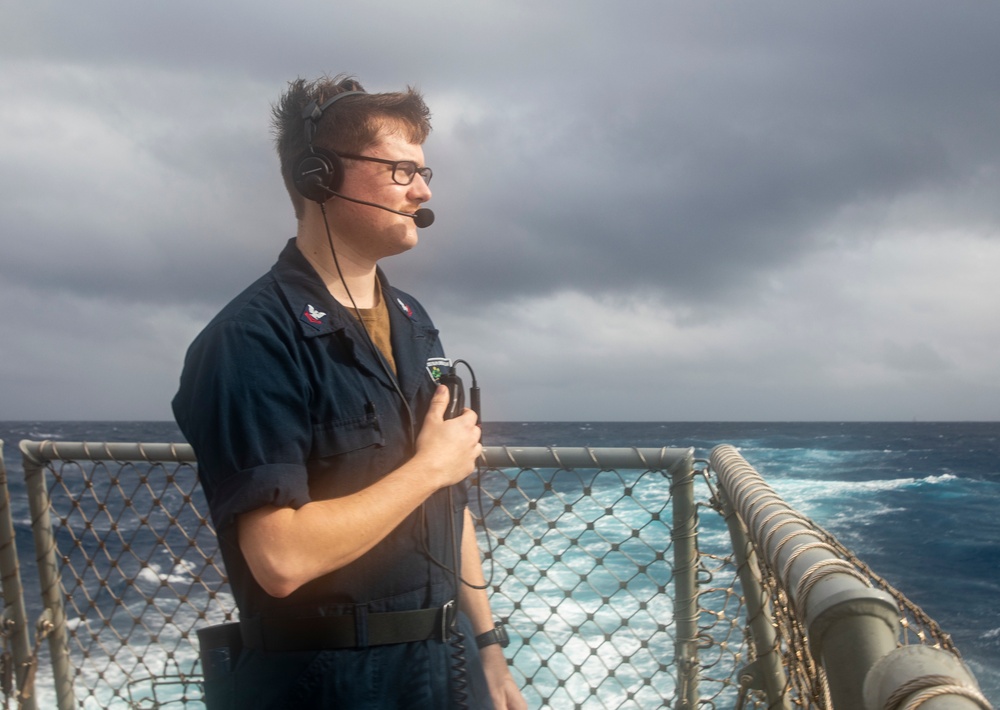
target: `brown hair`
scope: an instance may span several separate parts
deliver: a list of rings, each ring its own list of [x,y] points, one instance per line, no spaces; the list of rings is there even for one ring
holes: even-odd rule
[[[421,95],[411,87],[402,92],[367,94],[348,97],[338,102],[319,119],[312,145],[337,153],[361,153],[377,141],[381,130],[398,131],[412,143],[423,144],[431,130],[430,113]],[[292,182],[292,171],[309,149],[303,114],[303,109],[313,101],[320,105],[336,94],[346,91],[365,91],[360,83],[352,77],[339,75],[333,78],[327,76],[308,82],[300,78],[290,82],[286,91],[272,107],[272,125],[283,178],[295,210],[296,218],[301,219],[305,201]]]

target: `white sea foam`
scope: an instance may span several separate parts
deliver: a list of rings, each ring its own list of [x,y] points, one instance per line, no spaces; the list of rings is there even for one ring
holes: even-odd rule
[[[55,432],[33,431],[28,431],[27,438],[35,440],[56,440],[65,438],[62,434]]]
[[[776,479],[768,483],[781,495],[787,495],[789,503],[794,498],[805,501],[831,497],[848,496],[852,494],[890,491],[924,485],[933,485],[949,483],[960,479],[955,474],[946,473],[937,475],[931,475],[919,478],[911,477],[854,481],[836,480],[823,480],[792,478]]]
[[[193,579],[191,572],[193,566],[192,563],[182,560],[172,567],[170,572],[165,573],[160,565],[153,563],[149,563],[136,574],[136,581],[143,581],[158,587],[164,584],[183,584],[189,582]]]

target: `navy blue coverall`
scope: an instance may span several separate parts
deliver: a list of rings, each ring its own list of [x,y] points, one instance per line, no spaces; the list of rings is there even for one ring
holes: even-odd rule
[[[451,566],[454,534],[460,538],[467,495],[462,484],[436,493],[369,552],[342,568],[309,582],[285,598],[270,597],[252,577],[237,541],[235,520],[241,514],[266,505],[300,507],[309,501],[349,495],[374,483],[412,457],[414,440],[436,386],[427,364],[444,355],[437,332],[420,303],[379,277],[388,308],[398,386],[409,405],[409,413],[355,318],[330,295],[319,277],[291,239],[273,268],[227,305],[191,344],[172,408],[180,428],[193,447],[231,585],[243,620],[305,618],[350,614],[355,619],[360,648],[312,651],[273,651],[245,647],[231,660],[232,672],[206,674],[206,691],[213,708],[448,708],[451,647],[440,639],[364,647],[367,614],[437,608],[456,598],[454,577],[431,558]],[[485,695],[485,683],[468,622],[461,616],[469,681],[474,695]],[[488,707],[486,699],[470,706]]]

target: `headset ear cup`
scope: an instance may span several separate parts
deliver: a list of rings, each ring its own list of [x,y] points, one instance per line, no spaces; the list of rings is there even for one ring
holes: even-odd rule
[[[293,181],[298,191],[304,198],[319,203],[324,203],[332,197],[331,192],[339,191],[344,178],[344,169],[342,161],[339,156],[321,148],[315,148],[310,152],[305,154],[300,158],[293,171]]]

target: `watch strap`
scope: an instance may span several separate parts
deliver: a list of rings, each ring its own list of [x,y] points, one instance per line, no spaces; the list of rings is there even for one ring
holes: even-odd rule
[[[502,622],[496,622],[494,628],[475,637],[476,647],[481,649],[490,645],[499,644],[502,648],[506,648],[509,643],[509,639]]]

